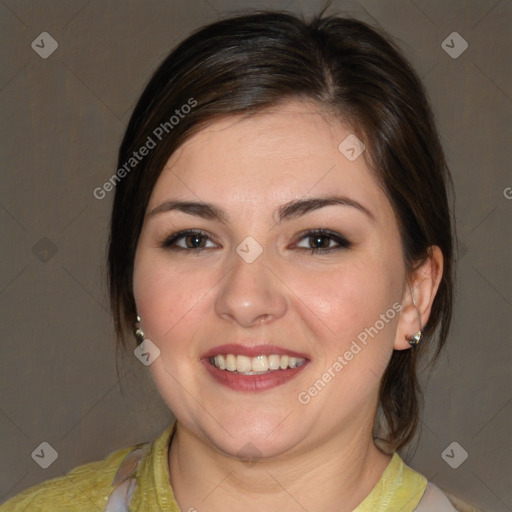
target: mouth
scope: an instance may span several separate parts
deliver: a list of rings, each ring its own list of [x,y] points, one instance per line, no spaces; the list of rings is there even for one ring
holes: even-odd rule
[[[267,390],[286,383],[291,380],[311,362],[305,355],[268,345],[261,345],[253,347],[248,347],[240,345],[225,345],[216,348],[203,355],[201,361],[210,375],[219,383],[233,390],[254,392]]]

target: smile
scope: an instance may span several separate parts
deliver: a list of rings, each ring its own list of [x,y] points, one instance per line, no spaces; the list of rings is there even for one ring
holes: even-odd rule
[[[311,361],[305,354],[288,349],[269,344],[250,345],[232,344],[226,344],[211,349],[200,357],[201,362],[214,382],[235,391],[254,392],[264,391],[287,383],[291,381],[308,366]]]
[[[274,371],[279,371],[296,368],[302,365],[306,362],[306,358],[295,357],[284,355],[275,354],[265,355],[264,354],[253,357],[231,354],[220,354],[209,358],[210,363],[220,370],[224,370],[230,372],[235,372],[244,375],[259,375]]]

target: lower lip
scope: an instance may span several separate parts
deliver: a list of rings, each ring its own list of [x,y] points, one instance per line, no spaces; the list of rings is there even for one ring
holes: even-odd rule
[[[306,367],[309,361],[296,368],[289,368],[285,370],[274,370],[264,374],[256,375],[243,375],[236,372],[232,372],[225,370],[221,370],[210,363],[209,359],[202,359],[201,361],[204,365],[211,376],[219,383],[231,389],[238,391],[247,391],[251,392],[264,391],[286,383],[292,380],[300,372]]]

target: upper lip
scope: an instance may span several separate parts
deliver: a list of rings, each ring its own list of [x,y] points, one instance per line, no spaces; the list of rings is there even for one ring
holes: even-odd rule
[[[245,345],[232,343],[230,344],[225,344],[214,347],[202,355],[201,358],[208,358],[216,356],[220,354],[228,354],[241,355],[249,357],[255,357],[259,355],[269,355],[273,354],[282,355],[287,355],[298,358],[309,359],[307,355],[281,347],[270,344],[250,345]]]

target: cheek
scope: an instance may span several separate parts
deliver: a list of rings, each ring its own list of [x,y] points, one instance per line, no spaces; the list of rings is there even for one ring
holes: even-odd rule
[[[188,341],[201,324],[201,311],[208,299],[209,295],[214,289],[216,281],[211,272],[203,272],[191,269],[187,270],[171,263],[164,257],[151,251],[142,249],[136,261],[134,276],[134,295],[138,311],[141,317],[145,334],[161,348],[165,343],[165,351],[180,350],[180,340]],[[192,344],[187,345],[193,349]],[[173,343],[167,343],[171,339]]]
[[[344,368],[336,375],[344,375],[345,385],[352,389],[372,389],[376,386],[391,357],[400,307],[401,271],[400,258],[394,264],[386,258],[369,256],[355,259],[351,262],[326,272],[310,273],[305,277],[295,279],[293,288],[300,299],[297,303],[297,308],[301,308],[301,317],[310,319],[309,327],[315,344],[318,357],[317,371],[318,375],[332,367],[337,360]]]
[[[333,336],[342,338],[355,337],[364,329],[373,325],[400,297],[400,280],[385,261],[366,259],[358,262],[340,266],[327,272],[310,273],[294,280],[294,287],[296,294],[313,314],[328,328],[325,332],[330,332]]]

